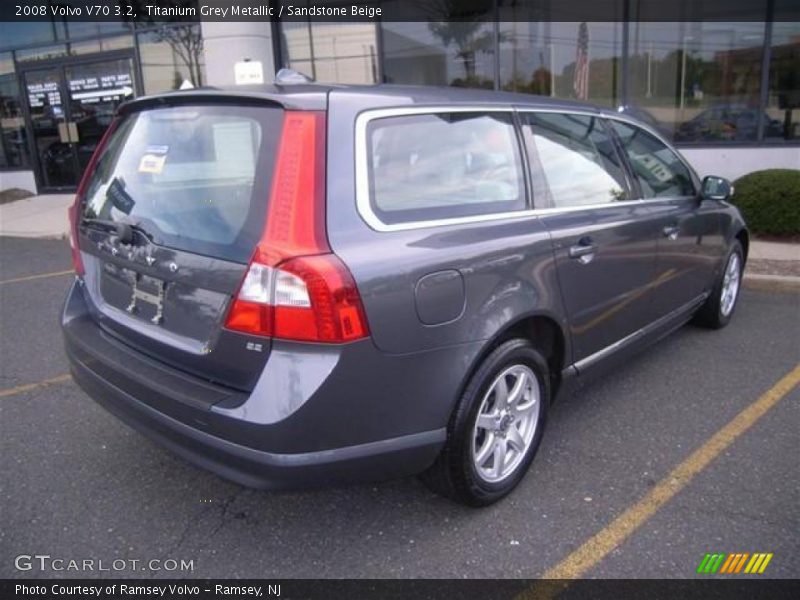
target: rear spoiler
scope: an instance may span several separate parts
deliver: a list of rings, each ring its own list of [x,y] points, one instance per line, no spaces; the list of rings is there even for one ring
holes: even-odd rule
[[[204,104],[239,104],[278,107],[288,110],[327,110],[328,87],[314,85],[292,85],[288,90],[278,86],[240,86],[235,89],[204,87],[170,92],[137,98],[124,103],[118,109],[118,114],[123,115],[144,110],[161,107],[203,103]]]

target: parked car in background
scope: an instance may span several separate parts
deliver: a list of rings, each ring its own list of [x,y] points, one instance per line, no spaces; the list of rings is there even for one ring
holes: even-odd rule
[[[673,131],[668,127],[657,119],[651,112],[639,106],[633,105],[624,105],[617,108],[619,113],[629,116],[641,123],[648,126],[664,137],[668,139],[672,137]]]
[[[749,237],[726,180],[709,176],[703,181],[659,133],[622,113],[556,99],[476,90],[375,86],[278,85],[183,91],[125,103],[88,167],[71,212],[73,259],[77,275],[67,297],[61,321],[73,377],[93,398],[125,422],[189,460],[246,486],[278,488],[391,478],[420,473],[433,489],[468,505],[487,505],[507,495],[523,478],[540,444],[551,402],[562,388],[623,359],[693,318],[710,327],[724,327],[734,314]]]
[[[754,141],[758,139],[758,133],[759,119],[763,124],[765,138],[783,137],[783,126],[781,122],[771,118],[763,110],[743,105],[721,105],[706,109],[690,120],[678,126],[674,138],[676,142],[687,141],[725,141],[729,140],[746,141]]]

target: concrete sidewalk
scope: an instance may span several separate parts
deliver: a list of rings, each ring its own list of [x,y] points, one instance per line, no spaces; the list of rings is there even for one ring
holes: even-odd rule
[[[67,211],[74,199],[74,194],[50,194],[31,197],[6,204],[0,205],[0,236],[7,236],[37,238],[63,238],[69,236],[69,227]]]
[[[757,240],[751,242],[749,254],[749,259],[758,260],[799,261],[800,261],[800,244],[769,242]]]

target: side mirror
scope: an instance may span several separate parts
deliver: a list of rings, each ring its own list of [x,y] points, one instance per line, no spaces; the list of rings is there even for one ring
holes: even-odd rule
[[[707,176],[702,180],[701,193],[701,198],[710,200],[725,201],[730,199],[734,192],[734,187],[727,179],[715,176]]]

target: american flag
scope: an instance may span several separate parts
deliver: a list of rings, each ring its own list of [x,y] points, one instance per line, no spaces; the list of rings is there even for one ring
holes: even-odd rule
[[[576,54],[576,63],[574,77],[573,88],[577,98],[583,100],[588,99],[589,71],[588,44],[589,40],[587,22],[582,22],[579,27],[578,34]]]

